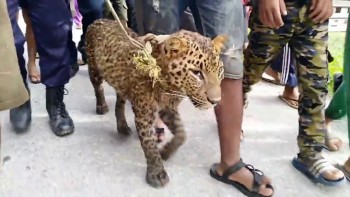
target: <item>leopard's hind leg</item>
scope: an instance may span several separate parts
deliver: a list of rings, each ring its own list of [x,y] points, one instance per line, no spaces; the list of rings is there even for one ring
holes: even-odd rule
[[[98,66],[96,62],[94,54],[93,39],[89,38],[89,34],[90,32],[88,30],[86,41],[86,49],[88,64],[88,69],[90,80],[93,86],[95,94],[96,100],[96,113],[99,114],[104,114],[108,112],[109,110],[106,102],[104,93],[104,89],[102,85],[103,81],[103,77],[102,74],[98,68]]]
[[[162,159],[167,160],[172,154],[176,152],[179,147],[185,142],[186,137],[184,127],[182,121],[178,112],[170,109],[161,109],[163,110],[159,111],[159,115],[161,119],[169,129],[172,133],[174,136],[170,142],[166,144],[161,152]]]
[[[117,128],[118,132],[124,135],[130,135],[131,131],[131,130],[128,125],[125,116],[125,105],[126,101],[120,94],[116,93],[117,97],[117,98],[115,106],[115,114],[117,122]]]

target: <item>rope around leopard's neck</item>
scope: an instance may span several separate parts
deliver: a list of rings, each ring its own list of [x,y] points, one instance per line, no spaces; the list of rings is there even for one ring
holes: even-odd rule
[[[121,22],[113,7],[113,6],[110,0],[105,0],[106,5],[121,28],[123,32],[128,39],[132,45],[136,46],[140,50],[137,55],[134,55],[134,62],[136,66],[136,69],[143,73],[143,74],[148,75],[152,80],[152,85],[154,88],[155,82],[159,81],[159,77],[161,70],[159,66],[158,66],[155,58],[151,56],[152,50],[146,50],[145,46],[136,40],[130,37]]]

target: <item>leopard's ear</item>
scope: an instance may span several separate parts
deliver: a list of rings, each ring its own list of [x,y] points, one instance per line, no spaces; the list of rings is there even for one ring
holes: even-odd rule
[[[229,39],[227,35],[218,35],[220,36],[216,36],[213,40],[212,38],[212,43],[214,47],[219,53],[224,49],[226,41],[228,41],[228,39]]]
[[[174,36],[173,36],[164,41],[166,53],[167,53],[168,57],[172,57],[180,55],[186,52],[189,48],[189,43],[185,39]]]

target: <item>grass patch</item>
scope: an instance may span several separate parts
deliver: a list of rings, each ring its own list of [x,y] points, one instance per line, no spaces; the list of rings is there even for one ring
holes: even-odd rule
[[[330,76],[329,89],[330,93],[332,92],[333,82],[333,75],[338,72],[343,72],[344,51],[345,41],[345,32],[329,32],[329,45],[328,49],[334,58],[334,60],[333,62],[329,64],[329,72]]]

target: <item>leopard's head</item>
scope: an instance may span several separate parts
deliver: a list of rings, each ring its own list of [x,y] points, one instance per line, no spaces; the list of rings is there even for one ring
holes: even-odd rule
[[[162,67],[166,69],[166,73],[172,87],[176,87],[179,92],[171,92],[175,94],[182,94],[188,96],[196,108],[206,109],[220,102],[221,98],[221,89],[220,84],[224,74],[223,63],[220,59],[220,53],[227,39],[228,36],[220,35],[212,39],[203,36],[197,33],[196,33],[183,30],[171,35],[163,41],[158,55],[163,56]]]

